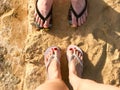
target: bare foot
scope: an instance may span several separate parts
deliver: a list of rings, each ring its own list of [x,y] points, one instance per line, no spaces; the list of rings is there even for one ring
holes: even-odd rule
[[[74,45],[70,45],[67,50],[67,54],[69,65],[69,74],[74,74],[78,76],[78,77],[82,77],[81,76],[83,69],[83,60],[82,62],[83,58],[83,54],[81,50],[81,49]]]
[[[46,50],[45,54],[44,58],[45,56],[45,63],[47,71],[47,75],[49,80],[52,79],[61,79],[61,75],[60,64],[60,49],[59,48],[54,46],[55,47],[51,47]]]
[[[37,7],[39,11],[43,17],[44,18],[46,18],[51,9],[53,2],[53,0],[37,0]],[[50,24],[50,22],[51,16],[48,17],[45,21],[44,23],[44,21],[38,14],[36,10],[35,11],[35,15],[34,13],[35,17],[35,21],[39,26],[40,27],[45,28],[49,28]]]
[[[73,8],[77,15],[78,15],[82,12],[85,7],[85,6],[87,3],[87,1],[85,0],[71,0],[71,3]],[[72,17],[72,27],[82,26],[81,25],[86,21],[87,13],[88,15],[87,10],[86,8],[85,12],[83,12],[82,16],[78,18],[78,21],[74,13],[72,12],[71,11]]]

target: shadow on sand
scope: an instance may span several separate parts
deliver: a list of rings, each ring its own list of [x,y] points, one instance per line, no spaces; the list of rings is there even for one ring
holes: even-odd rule
[[[69,4],[67,3],[62,3],[62,1],[56,1],[54,7],[58,7],[59,8],[54,8],[53,12],[53,28],[48,33],[57,37],[61,38],[61,39],[68,36],[72,38],[73,36],[72,36],[73,34],[77,36],[77,35],[80,36],[84,37],[88,35],[88,34],[92,34],[95,40],[96,38],[96,40],[100,39],[107,43],[108,43],[114,47],[116,49],[120,49],[120,35],[116,34],[119,33],[120,33],[120,23],[117,22],[120,21],[120,13],[119,13],[112,8],[108,5],[102,0],[91,0],[89,1],[88,2],[88,10],[89,14],[86,23],[80,27],[75,29],[75,30],[68,25],[67,17],[67,13],[69,8]],[[103,51],[101,56],[97,64],[94,67],[93,65],[88,58],[88,57],[86,53],[84,53],[84,69],[85,70],[83,74],[83,78],[88,78],[102,83],[103,81],[103,79],[101,75],[101,72],[105,64],[106,55],[106,51],[107,45],[104,45],[103,47]],[[63,66],[62,69],[63,79],[67,84],[69,86],[71,85],[69,84],[68,83],[68,75],[68,69],[66,69],[63,67],[67,65],[66,59],[62,61]],[[54,17],[58,17],[57,19],[55,18]],[[63,56],[65,56],[64,54],[63,52]],[[59,5],[62,4],[64,5]],[[67,58],[62,58],[65,59]],[[65,73],[66,71],[67,73]]]

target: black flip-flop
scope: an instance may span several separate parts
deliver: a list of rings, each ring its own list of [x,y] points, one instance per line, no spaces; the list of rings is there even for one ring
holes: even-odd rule
[[[46,20],[50,17],[51,17],[50,20],[49,26],[48,29],[51,28],[52,24],[52,9],[53,5],[51,8],[47,16],[45,17],[42,15],[38,9],[37,4],[38,0],[36,0],[36,11],[39,16],[43,21],[44,24]],[[37,25],[39,29],[45,29],[47,28],[41,27],[38,25]],[[37,23],[36,22],[36,24],[37,24]]]
[[[78,14],[77,14],[73,8],[72,4],[71,4],[69,9],[68,16],[69,24],[72,25],[72,17],[71,12],[75,15],[77,23],[78,23],[78,18],[79,18],[84,14],[87,9],[87,0],[85,0],[85,5],[82,11]]]

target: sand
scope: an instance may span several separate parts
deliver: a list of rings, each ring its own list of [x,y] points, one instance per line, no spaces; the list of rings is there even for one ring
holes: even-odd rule
[[[46,72],[43,57],[44,52],[48,47],[53,46],[58,46],[62,49],[62,54],[61,67],[63,79],[70,89],[71,90],[69,83],[68,76],[68,69],[67,67],[68,63],[66,57],[66,47],[72,44],[79,46],[84,52],[84,65],[83,78],[91,79],[97,82],[101,83],[108,84],[120,87],[120,0],[88,0],[88,17],[86,22],[81,27],[77,28],[71,28],[68,22],[67,17],[68,11],[70,4],[70,0],[54,0],[53,9],[53,26],[51,30],[47,31],[42,31],[44,30],[37,31],[37,28],[31,24],[33,21],[33,16],[35,1],[31,0],[2,0],[0,3],[0,60],[0,90],[34,90],[38,86],[44,82],[46,77]]]

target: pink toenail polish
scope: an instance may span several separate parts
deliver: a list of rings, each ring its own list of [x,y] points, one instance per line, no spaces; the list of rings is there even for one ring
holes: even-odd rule
[[[57,50],[57,48],[54,48],[54,50]]]
[[[74,49],[76,50],[75,46]]]
[[[71,47],[69,50],[73,50]]]

